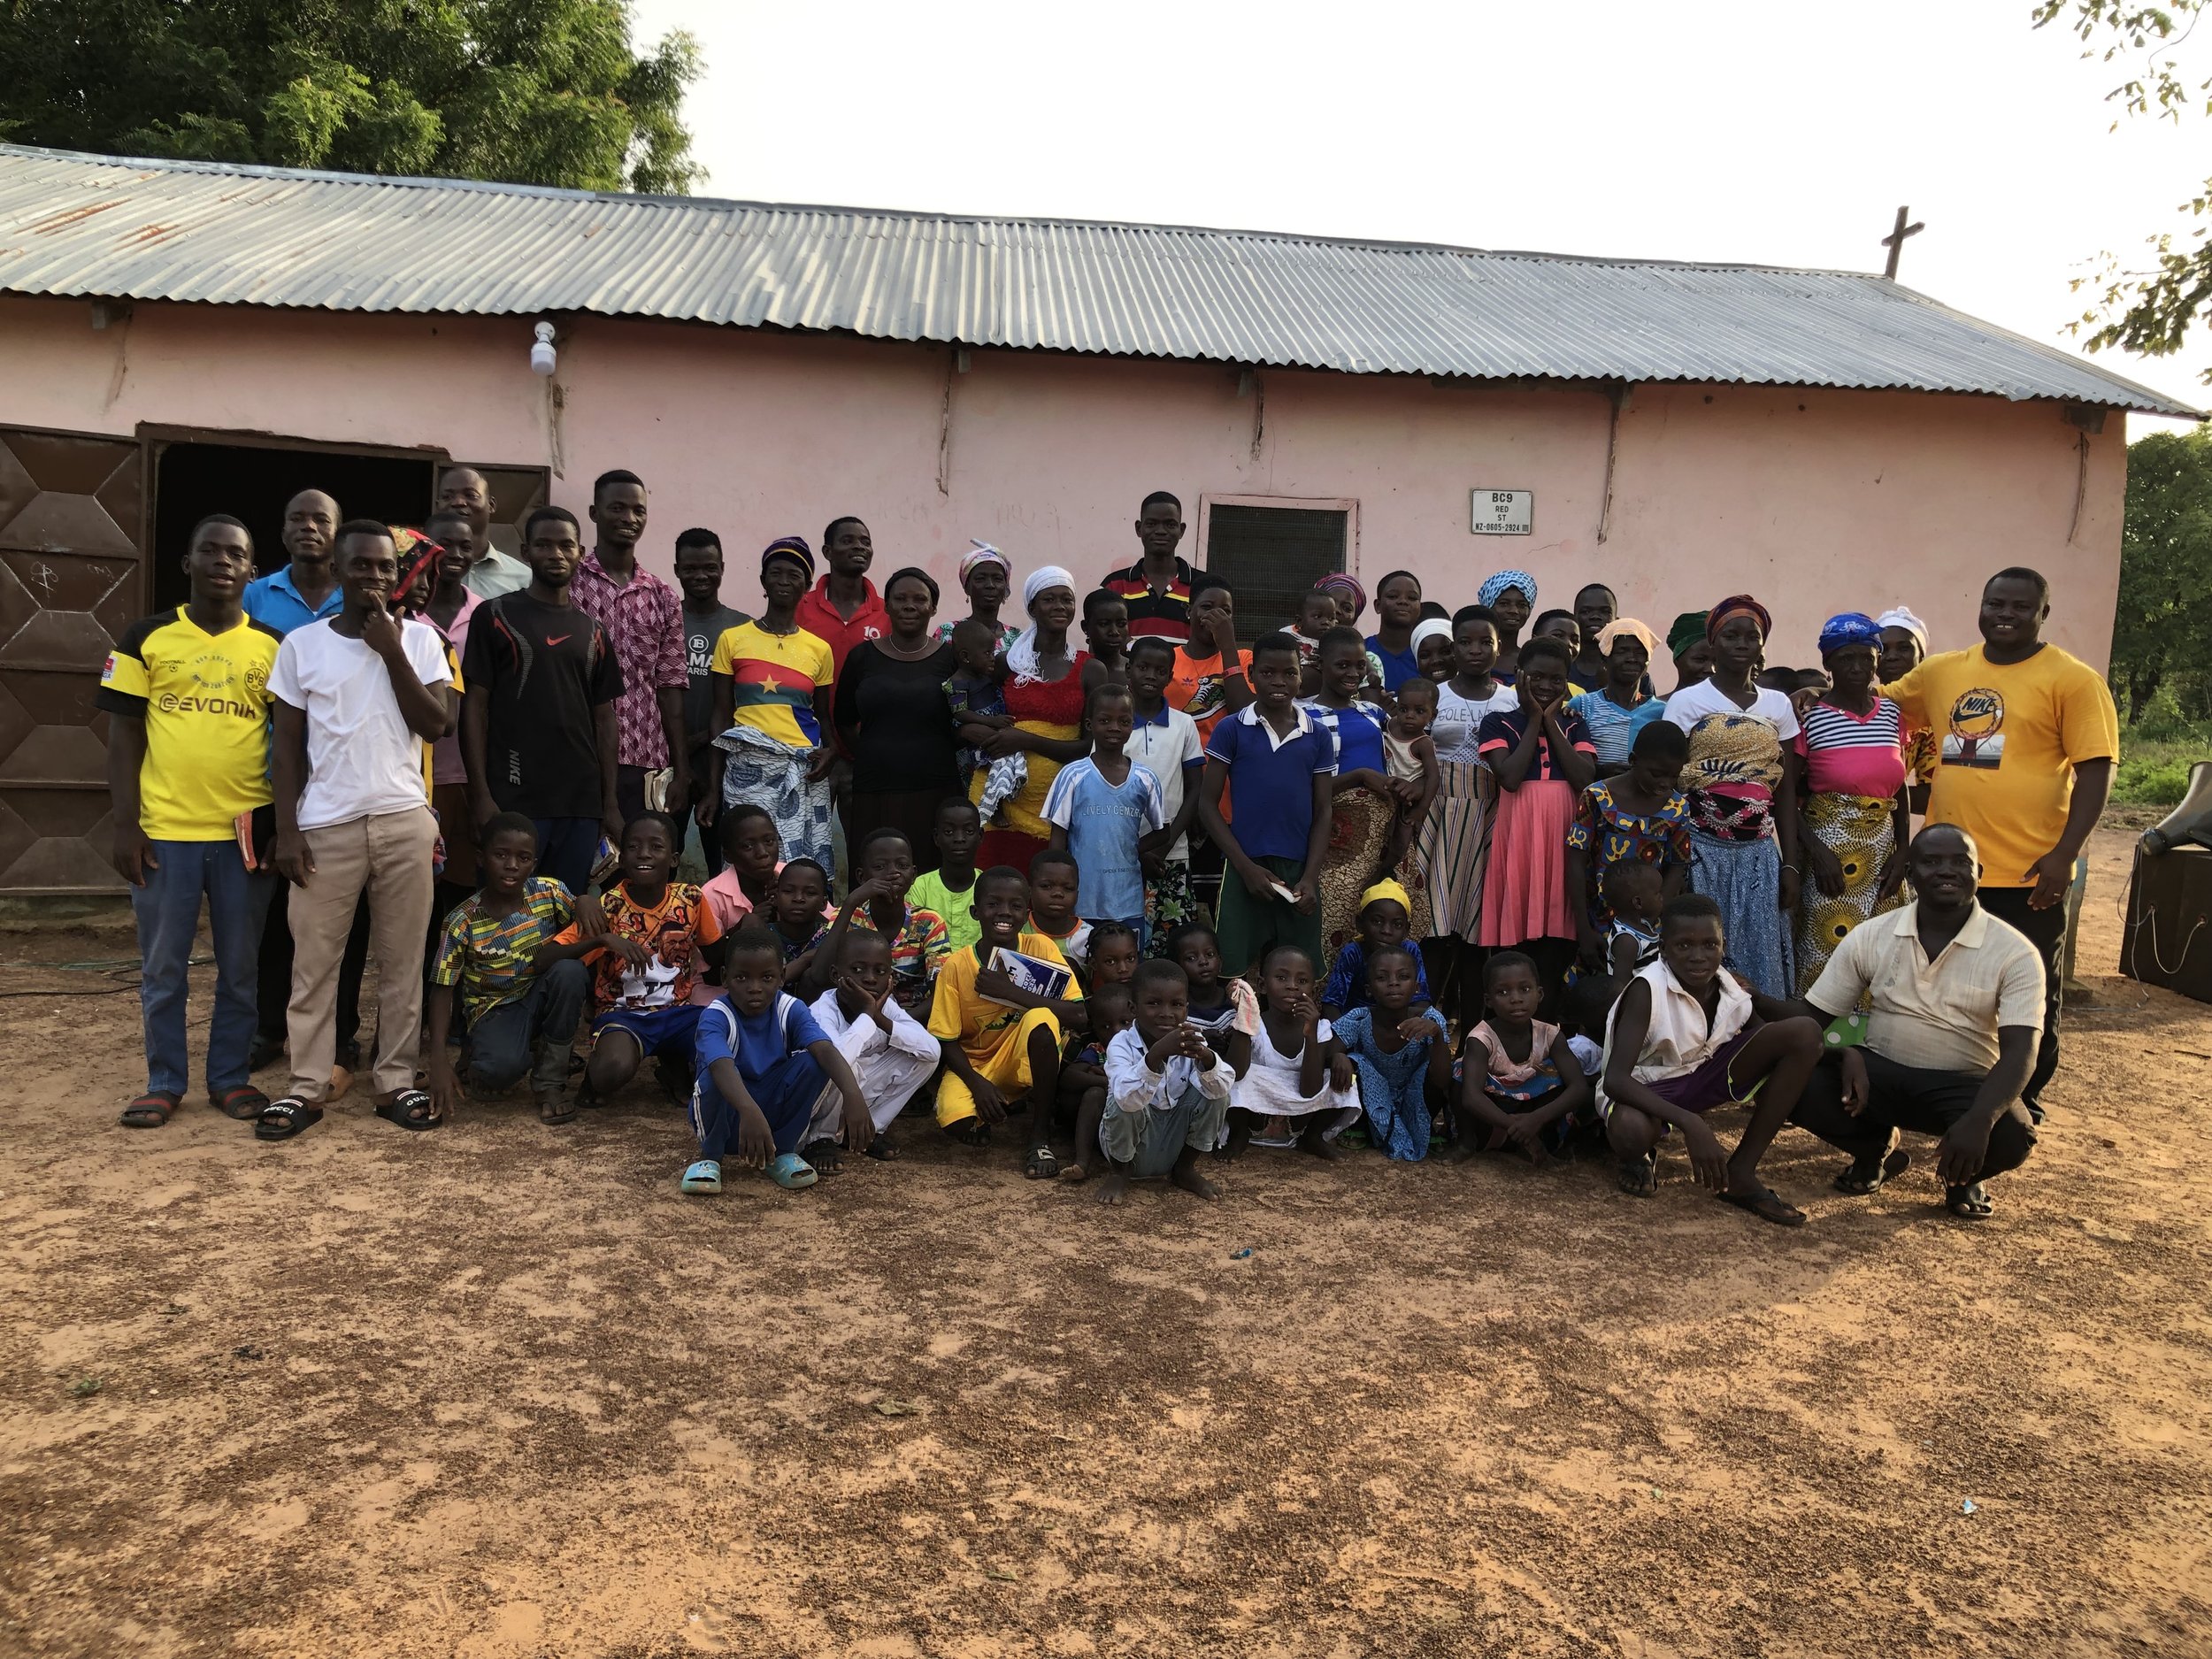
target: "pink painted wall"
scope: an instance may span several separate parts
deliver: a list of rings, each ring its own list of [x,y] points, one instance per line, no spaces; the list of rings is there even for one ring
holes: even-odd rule
[[[139,303],[127,323],[95,332],[87,302],[0,299],[0,422],[125,435],[142,422],[252,430],[320,441],[442,447],[457,458],[556,466],[555,499],[581,512],[592,475],[617,465],[640,472],[652,490],[648,560],[665,571],[676,531],[705,524],[737,549],[856,512],[874,531],[879,572],[919,562],[945,581],[972,534],[1001,544],[1021,570],[1058,562],[1087,579],[1135,556],[1129,524],[1144,493],[1169,488],[1193,512],[1202,495],[1357,499],[1359,572],[1413,568],[1433,598],[1455,605],[1500,565],[1530,568],[1554,604],[1593,578],[1611,583],[1626,610],[1663,630],[1673,613],[1747,589],[1777,614],[1776,660],[1809,663],[1817,623],[1831,611],[1909,603],[1932,623],[1938,649],[1972,642],[1975,595],[1987,572],[2016,562],[2041,568],[2055,585],[2052,638],[2101,667],[2107,661],[2126,473],[2124,420],[2089,441],[2086,467],[2056,407],[1978,397],[1736,387],[1639,387],[1621,418],[1609,535],[1600,545],[1609,410],[1596,393],[1537,388],[1432,387],[1424,381],[1266,370],[1256,400],[1227,366],[977,351],[959,375],[946,349],[586,318],[569,326],[552,387],[527,371],[531,319],[293,313]],[[1534,489],[1536,529],[1528,538],[1475,537],[1468,529],[1470,488]],[[741,557],[733,557],[732,598],[752,597]],[[949,378],[951,411],[940,489],[941,420]]]

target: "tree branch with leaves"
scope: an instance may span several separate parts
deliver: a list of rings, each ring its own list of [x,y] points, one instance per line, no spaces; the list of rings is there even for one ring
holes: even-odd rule
[[[627,0],[0,0],[0,139],[91,152],[321,168],[387,175],[424,174],[593,189],[683,194],[697,177],[680,103],[702,69],[695,42],[675,31],[642,54],[633,46]]]
[[[2186,207],[2200,224],[2193,234],[2164,233],[2149,240],[2151,259],[2135,267],[2108,253],[2099,274],[2073,281],[2075,291],[2092,290],[2093,303],[2069,327],[2094,352],[2112,346],[2153,357],[2175,353],[2212,294],[2212,180]],[[2207,0],[2171,0],[2163,6],[2146,6],[2116,0],[2039,0],[2031,15],[2035,28],[2062,24],[2085,43],[2084,57],[2110,64],[2131,63],[2132,72],[2107,95],[2128,116],[2151,116],[2177,121],[2186,113],[2212,113],[2212,78],[2193,81],[2177,53],[2200,20]],[[2200,378],[2212,384],[2212,369]]]

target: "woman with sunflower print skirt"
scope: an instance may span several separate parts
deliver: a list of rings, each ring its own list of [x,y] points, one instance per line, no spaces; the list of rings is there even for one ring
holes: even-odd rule
[[[1860,923],[1897,903],[1904,870],[1903,849],[1909,838],[1908,774],[1900,710],[1875,688],[1882,629],[1864,613],[1833,616],[1822,629],[1818,646],[1833,685],[1802,714],[1797,744],[1804,764],[1799,843],[1808,878],[1801,894],[1795,965],[1799,995],[1810,987],[1844,938]]]

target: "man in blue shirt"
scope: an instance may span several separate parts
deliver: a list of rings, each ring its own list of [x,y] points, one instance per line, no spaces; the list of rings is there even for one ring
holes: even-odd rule
[[[247,585],[243,603],[246,614],[283,635],[308,623],[337,614],[343,603],[331,559],[333,539],[340,517],[339,504],[325,492],[310,488],[297,494],[287,505],[281,538],[289,563]]]
[[[1220,721],[1209,741],[1198,801],[1201,822],[1227,864],[1218,902],[1217,932],[1224,972],[1243,973],[1279,942],[1304,950],[1319,973],[1323,968],[1319,881],[1330,829],[1336,759],[1335,745],[1326,728],[1295,703],[1301,672],[1297,641],[1289,634],[1264,635],[1252,649],[1248,673],[1256,701]],[[1233,804],[1236,829],[1223,811],[1225,787]]]
[[[327,493],[311,488],[296,495],[287,505],[281,537],[288,563],[246,585],[242,603],[246,615],[283,636],[297,628],[339,613],[344,603],[332,561],[333,539],[341,517],[339,505]],[[278,883],[262,936],[257,1000],[257,1033],[248,1055],[250,1069],[258,1070],[285,1050],[294,952],[287,904],[287,884]],[[358,1064],[358,1002],[369,940],[365,900],[357,912],[342,960],[336,1015],[339,1062],[349,1068]]]

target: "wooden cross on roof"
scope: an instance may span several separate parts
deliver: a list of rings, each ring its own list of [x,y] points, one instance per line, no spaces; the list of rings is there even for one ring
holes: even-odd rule
[[[1905,240],[1924,229],[1924,224],[1917,221],[1909,224],[1909,206],[1901,206],[1897,211],[1894,227],[1891,235],[1883,239],[1881,244],[1888,250],[1885,275],[1887,280],[1895,280],[1898,274],[1900,257]]]

